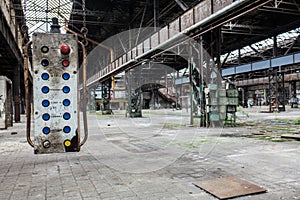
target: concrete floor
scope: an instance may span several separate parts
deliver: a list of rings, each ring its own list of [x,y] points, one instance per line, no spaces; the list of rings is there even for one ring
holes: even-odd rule
[[[267,193],[236,198],[240,200],[245,199],[263,200],[268,199],[300,199],[300,146],[298,141],[279,138],[282,133],[298,133],[300,125],[295,125],[291,122],[300,117],[300,109],[290,110],[280,113],[259,113],[263,108],[251,108],[238,112],[238,122],[244,126],[220,128],[201,128],[188,126],[189,122],[189,115],[184,111],[161,110],[157,111],[144,111],[143,118],[125,118],[123,111],[115,111],[114,116],[102,116],[94,113],[89,115],[89,137],[87,142],[78,153],[34,155],[33,150],[26,142],[25,133],[25,120],[6,130],[0,130],[0,199],[123,199],[199,199],[207,200],[216,198],[193,185],[194,182],[220,177],[234,176],[251,182],[267,189]]]

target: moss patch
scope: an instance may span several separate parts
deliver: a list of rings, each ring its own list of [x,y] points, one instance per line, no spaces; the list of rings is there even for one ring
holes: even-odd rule
[[[201,144],[206,143],[209,141],[207,140],[202,138],[198,138],[192,141],[188,142],[186,142],[174,141],[170,143],[168,143],[185,149],[192,149],[197,148],[201,146]]]

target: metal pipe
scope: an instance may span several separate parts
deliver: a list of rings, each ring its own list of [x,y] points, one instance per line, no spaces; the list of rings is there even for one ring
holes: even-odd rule
[[[87,58],[85,45],[81,42],[79,42],[82,47],[83,53],[83,111],[82,109],[83,113],[84,133],[84,137],[82,141],[80,142],[80,146],[82,146],[86,141],[88,137],[88,127],[87,122],[86,105],[86,62]]]
[[[28,51],[29,47],[32,43],[32,41],[30,41],[25,45],[24,52],[24,73],[25,89],[25,93],[26,111],[26,132],[27,142],[28,142],[30,146],[34,147],[34,145],[30,137],[31,118],[31,104],[30,100],[29,83],[29,76],[28,59]]]

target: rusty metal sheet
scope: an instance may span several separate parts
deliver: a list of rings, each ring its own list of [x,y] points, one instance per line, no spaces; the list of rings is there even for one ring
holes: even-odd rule
[[[233,4],[233,0],[214,0],[213,3],[213,11],[214,13],[231,4],[232,2]]]
[[[183,30],[193,25],[194,23],[194,9],[190,9],[190,10],[184,13],[181,17],[181,30]]]
[[[139,56],[143,54],[143,43],[140,43],[137,47],[137,56]]]
[[[160,37],[160,41],[163,42],[168,40],[169,39],[168,36],[169,32],[168,34],[168,27],[166,26],[164,27],[159,31]]]
[[[170,38],[174,36],[176,33],[180,32],[180,18],[177,18],[177,19],[170,23],[169,26],[169,36]]]
[[[156,33],[154,33],[151,37],[151,48],[156,48],[154,47],[158,46],[159,42],[159,35],[157,31]]]
[[[150,44],[150,38],[146,39],[143,43],[144,48],[144,52],[145,52],[151,49]]]
[[[195,23],[196,23],[206,18],[212,13],[211,10],[211,1],[209,0],[205,0],[207,1],[204,1],[199,4],[195,7],[194,7]]]
[[[226,177],[222,178],[218,178],[204,181],[200,181],[193,184],[211,194],[220,199],[227,199],[235,197],[243,196],[252,194],[256,194],[266,192],[266,189],[256,185],[244,180],[234,177]]]

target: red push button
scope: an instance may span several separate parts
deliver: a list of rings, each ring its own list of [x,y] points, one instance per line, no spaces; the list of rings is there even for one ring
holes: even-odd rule
[[[62,64],[64,67],[68,67],[70,63],[69,60],[64,60],[62,63]]]
[[[70,47],[68,45],[64,44],[62,45],[61,45],[60,49],[62,54],[67,55],[70,53]]]

